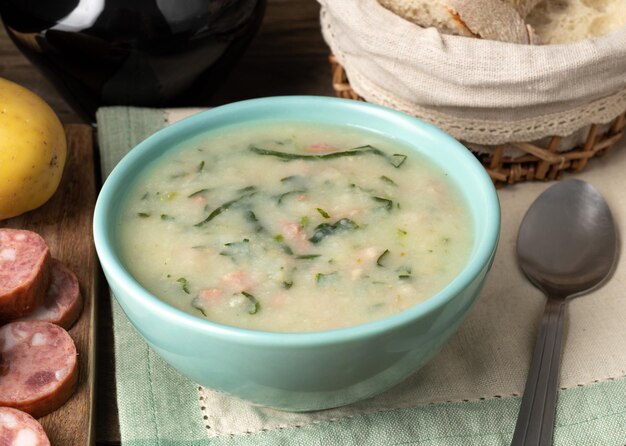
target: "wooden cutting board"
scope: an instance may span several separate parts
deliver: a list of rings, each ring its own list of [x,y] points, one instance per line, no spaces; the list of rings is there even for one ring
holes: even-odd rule
[[[52,255],[65,263],[77,275],[84,300],[84,307],[80,318],[70,331],[78,352],[79,370],[78,385],[75,393],[65,405],[39,420],[54,446],[89,446],[94,444],[94,425],[95,355],[95,325],[96,295],[98,271],[92,235],[92,218],[96,196],[96,174],[94,161],[92,128],[87,125],[76,124],[65,126],[68,143],[68,157],[59,189],[45,205],[24,215],[0,222],[0,227],[27,229],[37,232],[46,240]]]

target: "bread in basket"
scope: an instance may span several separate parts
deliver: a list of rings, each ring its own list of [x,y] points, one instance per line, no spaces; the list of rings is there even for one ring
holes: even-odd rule
[[[380,5],[377,0],[319,0],[322,6],[321,15],[323,34],[334,55],[334,85],[339,96],[363,99],[403,111],[433,123],[463,142],[477,154],[495,181],[505,183],[534,179],[553,179],[566,169],[582,169],[590,158],[611,148],[624,134],[626,102],[626,27],[601,36],[567,44],[530,45],[444,34],[434,27],[425,28],[403,18]]]

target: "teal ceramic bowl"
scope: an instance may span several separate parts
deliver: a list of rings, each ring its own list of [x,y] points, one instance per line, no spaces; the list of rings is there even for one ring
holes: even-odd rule
[[[400,382],[425,364],[451,336],[465,318],[480,291],[492,262],[498,240],[500,221],[499,203],[492,182],[481,165],[467,149],[437,128],[401,113],[362,102],[320,97],[278,97],[246,101],[223,106],[195,115],[158,132],[138,145],[120,162],[107,179],[97,200],[94,218],[94,235],[97,252],[110,287],[130,321],[151,347],[171,365],[196,382],[209,388],[236,396],[256,404],[291,411],[310,411],[346,405],[375,395]],[[457,184],[471,210],[475,241],[470,260],[460,274],[439,293],[419,304],[391,317],[347,328],[311,333],[279,333],[249,330],[213,323],[175,309],[145,290],[126,270],[118,254],[116,228],[127,185],[149,164],[169,148],[204,132],[238,123],[281,120],[340,125],[361,128],[392,137],[440,165]]]

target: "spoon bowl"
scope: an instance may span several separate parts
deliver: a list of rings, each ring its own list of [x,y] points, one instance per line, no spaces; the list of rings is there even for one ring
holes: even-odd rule
[[[569,297],[586,293],[600,284],[609,276],[617,253],[617,235],[611,212],[605,200],[593,186],[581,180],[567,180],[556,184],[548,189],[534,202],[525,215],[519,230],[517,242],[517,252],[519,265],[531,282],[545,293],[563,297]]]
[[[616,262],[618,250],[617,231],[608,205],[600,193],[592,185],[580,180],[567,180],[558,183],[544,191],[529,208],[520,226],[517,242],[517,251],[519,266],[532,283],[546,294],[547,302],[528,375],[521,406],[512,442],[513,446],[546,446],[552,444],[561,353],[562,348],[564,312],[566,299],[586,293],[604,283],[610,276]]]

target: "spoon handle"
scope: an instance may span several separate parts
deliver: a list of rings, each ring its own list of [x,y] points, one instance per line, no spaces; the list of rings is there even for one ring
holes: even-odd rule
[[[547,296],[548,298],[528,375],[518,418],[511,446],[547,446],[552,444],[556,407],[557,394],[563,334],[563,325],[565,301],[560,298]]]

